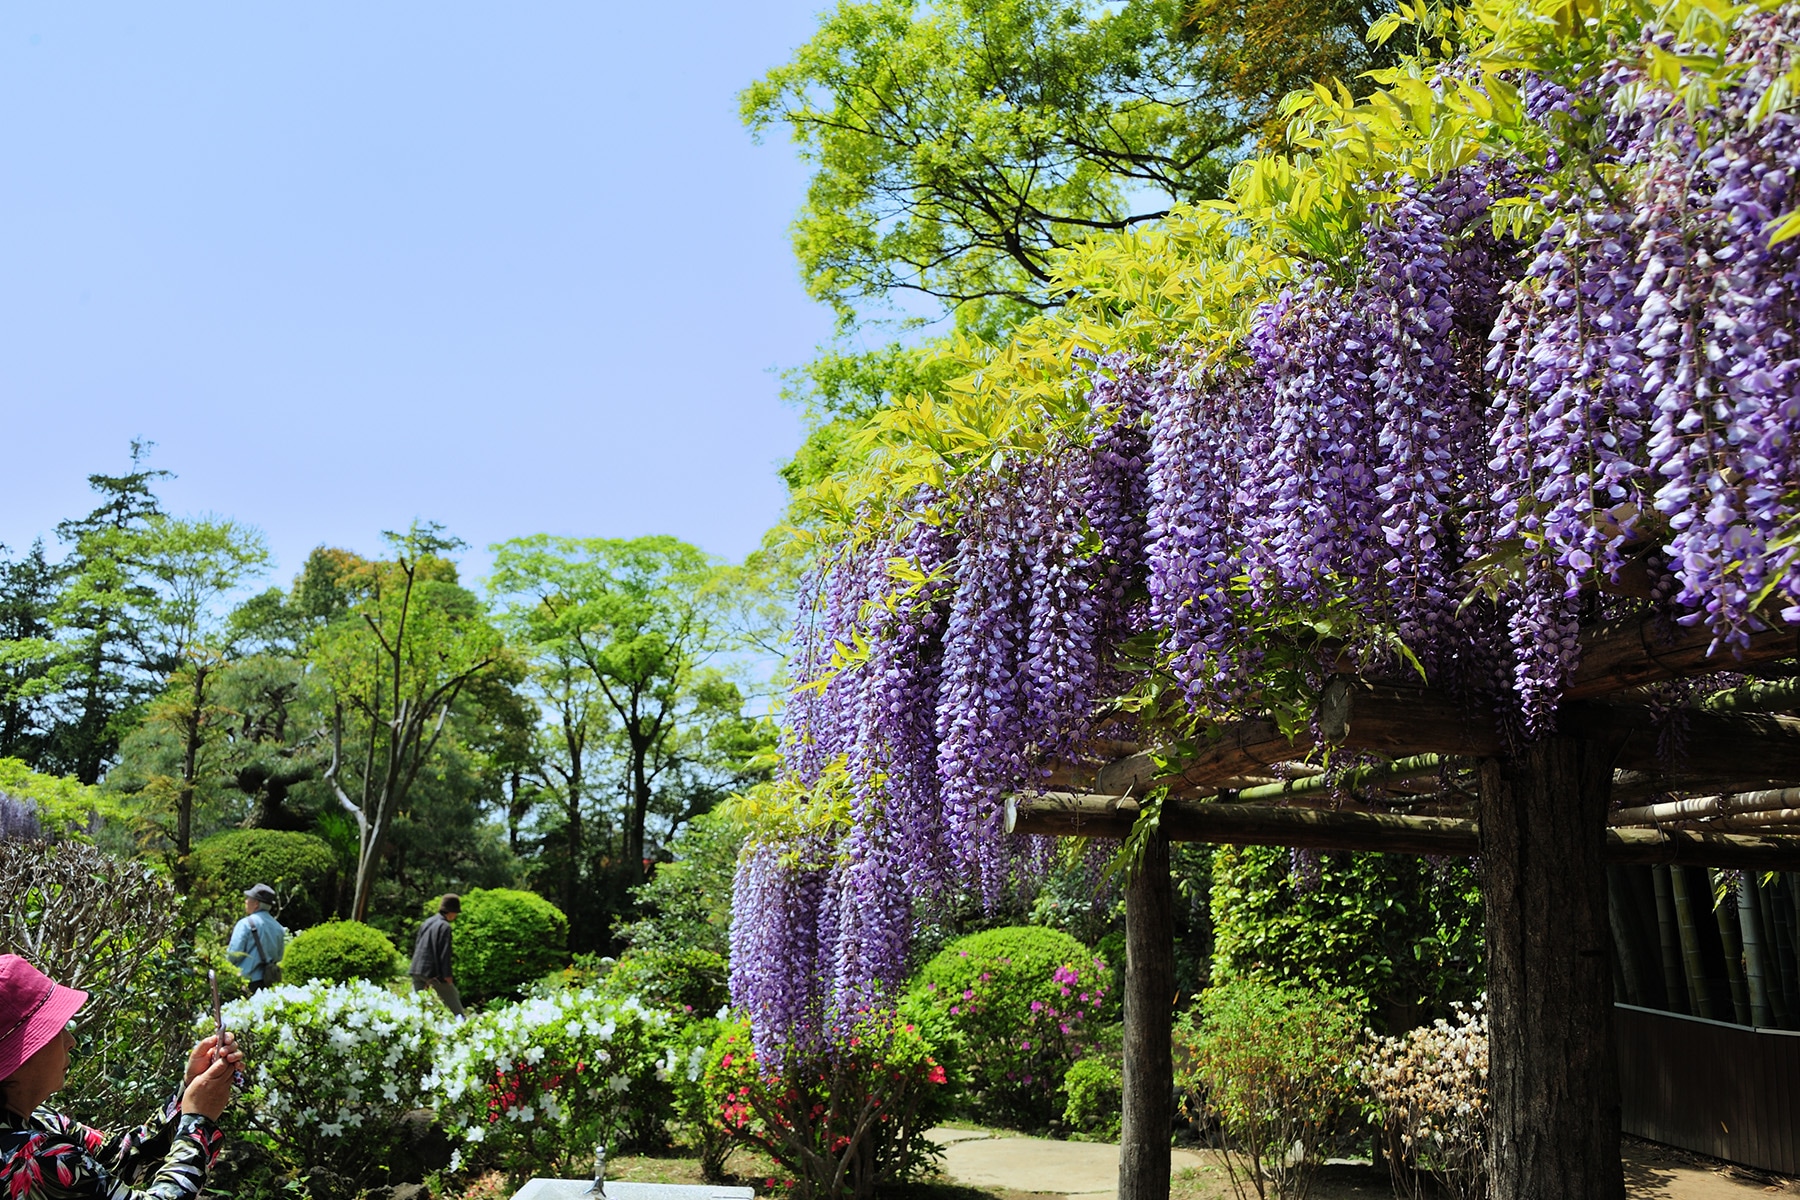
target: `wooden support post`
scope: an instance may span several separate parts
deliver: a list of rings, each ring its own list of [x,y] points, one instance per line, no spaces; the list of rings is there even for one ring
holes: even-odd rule
[[[1175,992],[1173,899],[1167,839],[1158,831],[1147,838],[1139,867],[1125,882],[1127,963],[1124,989],[1123,1104],[1118,1200],[1167,1200],[1171,1185],[1171,1143],[1174,1079],[1171,1041]]]
[[[1621,1116],[1612,1028],[1613,995],[1603,846],[1612,763],[1602,744],[1567,738],[1549,738],[1505,761],[1489,759],[1481,767],[1481,856],[1490,1016],[1490,1194],[1494,1200],[1536,1200],[1553,1195],[1622,1200],[1624,1191],[1620,1154]]]

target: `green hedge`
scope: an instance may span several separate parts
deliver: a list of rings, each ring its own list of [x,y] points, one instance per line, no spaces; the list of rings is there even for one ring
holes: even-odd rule
[[[313,834],[268,829],[238,829],[217,834],[196,844],[187,864],[197,890],[215,896],[213,914],[229,924],[242,915],[243,892],[256,883],[268,883],[278,894],[277,912],[284,926],[299,930],[318,923],[332,912],[338,872],[336,855],[329,844]]]
[[[673,1013],[679,1017],[711,1017],[729,1003],[729,966],[727,960],[718,954],[699,949],[678,950],[631,950],[622,956],[600,984],[601,993],[621,999],[632,995],[648,1006]]]
[[[1397,1033],[1424,1024],[1481,994],[1485,966],[1479,881],[1475,868],[1466,862],[1432,863],[1415,856],[1362,853],[1323,856],[1318,862],[1316,879],[1304,884],[1292,869],[1289,850],[1277,847],[1220,847],[1214,858],[1210,902],[1216,937],[1213,982],[1249,977],[1302,988],[1345,988],[1359,997],[1364,1017],[1378,1032]]]
[[[477,1003],[498,997],[517,998],[527,985],[567,963],[568,922],[562,911],[535,893],[513,889],[475,889],[463,895],[461,913],[453,925],[453,974],[461,994]],[[429,907],[435,912],[436,900]]]
[[[1099,1027],[1116,1016],[1110,970],[1089,948],[1065,933],[1035,925],[984,931],[953,942],[923,967],[909,992],[905,1006],[958,1084],[966,1113],[985,1121],[1040,1130],[1060,1121],[1064,1109],[1063,1080],[1070,1066],[1095,1048]]]
[[[299,984],[317,980],[334,984],[361,978],[380,985],[393,978],[402,965],[399,954],[392,942],[376,928],[354,921],[332,921],[301,932],[289,944],[282,961],[283,982]]]

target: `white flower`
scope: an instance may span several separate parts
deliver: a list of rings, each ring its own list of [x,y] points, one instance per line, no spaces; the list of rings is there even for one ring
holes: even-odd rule
[[[629,1077],[622,1073],[614,1075],[607,1080],[608,1086],[614,1093],[623,1093],[630,1087]]]

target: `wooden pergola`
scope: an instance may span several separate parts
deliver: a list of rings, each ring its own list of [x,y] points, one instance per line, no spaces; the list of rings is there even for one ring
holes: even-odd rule
[[[1606,864],[1674,864],[1764,870],[1800,870],[1800,789],[1800,720],[1781,711],[1800,707],[1800,685],[1780,663],[1800,656],[1793,629],[1765,628],[1737,654],[1713,654],[1711,634],[1644,617],[1584,630],[1580,667],[1566,689],[1555,736],[1516,750],[1503,743],[1492,711],[1406,682],[1337,674],[1322,691],[1310,731],[1290,739],[1269,719],[1215,726],[1166,774],[1151,750],[1119,742],[1094,744],[1080,761],[1050,763],[1049,791],[1008,802],[1008,831],[1059,836],[1122,838],[1131,831],[1143,795],[1165,788],[1157,833],[1147,838],[1141,869],[1126,882],[1127,936],[1121,1200],[1162,1200],[1169,1194],[1173,1080],[1174,930],[1168,843],[1179,841],[1480,857],[1484,903],[1490,1031],[1491,1194],[1498,1200],[1563,1195],[1622,1197],[1619,1096],[1611,1030],[1613,986]],[[1727,670],[1775,678],[1746,684],[1682,712],[1686,744],[1673,756],[1659,753],[1659,723],[1645,686]],[[1330,779],[1302,760],[1325,747],[1386,758]],[[1461,794],[1444,795],[1447,778]]]

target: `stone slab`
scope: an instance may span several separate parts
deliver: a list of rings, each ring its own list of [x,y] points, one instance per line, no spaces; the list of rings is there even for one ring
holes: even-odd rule
[[[605,1184],[604,1200],[754,1200],[755,1192],[749,1187],[700,1184],[669,1184],[609,1181]],[[530,1180],[513,1195],[512,1200],[595,1200],[591,1180],[572,1180],[537,1177]]]

